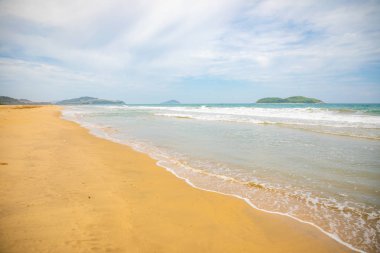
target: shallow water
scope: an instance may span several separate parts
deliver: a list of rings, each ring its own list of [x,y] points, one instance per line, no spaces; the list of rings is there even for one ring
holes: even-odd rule
[[[247,105],[192,105],[170,106],[155,105],[127,106],[85,106],[65,107],[64,117],[78,122],[91,130],[94,134],[133,146],[137,150],[147,153],[159,160],[160,164],[173,170],[178,176],[188,179],[197,187],[245,197],[258,208],[281,213],[315,224],[336,239],[348,243],[358,249],[371,252],[380,251],[379,233],[380,225],[380,105],[342,105],[320,104],[316,105],[274,104],[251,104]]]

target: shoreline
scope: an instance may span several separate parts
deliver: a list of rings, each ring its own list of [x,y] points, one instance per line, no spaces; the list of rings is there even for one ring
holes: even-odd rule
[[[322,228],[312,222],[306,221],[292,215],[276,211],[272,211],[261,208],[258,207],[254,204],[247,198],[241,196],[237,194],[225,193],[220,191],[214,190],[209,189],[198,186],[189,179],[181,176],[176,173],[175,170],[164,165],[160,164],[162,162],[153,156],[132,146],[114,139],[107,134],[106,133],[107,137],[102,137],[93,133],[91,133],[90,129],[83,126],[80,123],[61,117],[65,120],[77,123],[78,124],[89,131],[89,133],[97,138],[103,139],[119,144],[127,146],[131,148],[137,152],[144,154],[148,156],[152,159],[156,161],[156,165],[166,170],[172,174],[179,179],[184,181],[193,188],[198,189],[204,191],[210,192],[232,197],[243,200],[245,202],[254,209],[260,211],[271,214],[278,215],[290,218],[298,222],[309,225],[316,228],[321,232],[337,242],[345,246],[351,250],[355,252],[365,253],[365,251],[356,248],[350,244],[342,240],[338,237],[326,231]]]
[[[321,232],[342,245],[346,246],[346,247],[355,252],[365,253],[365,251],[363,251],[354,247],[350,244],[343,241],[339,238],[330,233],[327,232],[317,225],[311,222],[307,221],[305,221],[294,216],[284,213],[273,211],[271,211],[264,209],[258,207],[249,200],[249,199],[236,194],[223,193],[223,192],[212,190],[207,189],[199,187],[194,184],[189,180],[183,177],[177,175],[173,170],[162,165],[159,165],[159,161],[158,160],[157,165],[165,169],[171,173],[178,178],[184,181],[192,187],[204,191],[220,194],[227,196],[233,197],[244,201],[245,202],[254,209],[263,212],[270,214],[283,216],[288,218],[293,219],[297,222],[298,222],[309,225],[317,229]]]
[[[244,201],[251,207],[256,210],[271,214],[287,217],[298,222],[312,226],[335,241],[343,245],[353,251],[362,253],[366,252],[343,240],[337,235],[327,231],[322,227],[312,221],[307,220],[285,212],[277,211],[259,207],[250,199],[242,194],[214,189],[211,187],[207,187],[197,184],[196,180],[193,181],[194,178],[184,176],[169,165],[165,165],[166,161],[162,160],[157,156],[145,149],[128,142],[112,137],[111,133],[114,131],[120,131],[108,126],[99,126],[91,124],[90,125],[74,117],[66,116],[62,112],[61,118],[68,121],[73,122],[88,130],[89,133],[97,138],[103,139],[129,147],[138,152],[148,156],[152,159],[156,161],[156,165],[168,171],[178,178],[184,181],[192,187],[204,191],[220,194],[231,197],[237,198]],[[211,177],[221,177],[242,184],[246,184],[245,182],[239,181],[235,178],[223,176],[204,171],[201,173]]]
[[[92,135],[97,138],[103,139],[119,144],[126,146],[132,149],[137,152],[141,153],[148,156],[155,161],[156,161],[156,165],[164,169],[172,174],[179,179],[182,180],[192,187],[203,191],[210,192],[227,196],[239,199],[245,202],[251,207],[256,210],[271,214],[287,217],[301,223],[309,225],[317,229],[321,232],[329,237],[333,240],[355,252],[366,253],[363,250],[356,248],[352,245],[342,240],[337,236],[324,230],[324,229],[312,222],[304,220],[295,216],[285,213],[277,211],[272,211],[258,207],[250,200],[237,194],[231,193],[226,193],[221,191],[210,189],[205,188],[198,186],[189,179],[185,177],[181,176],[173,169],[169,167],[162,164],[161,165],[162,161],[150,154],[133,146],[112,137],[108,133],[104,133],[104,136],[91,132],[91,128],[87,127],[79,122],[65,118],[62,114],[61,117],[62,119],[67,121],[76,123],[81,127],[87,130]],[[211,173],[207,175],[215,176],[219,176]],[[230,179],[237,180],[232,178]]]
[[[245,252],[249,251],[282,252],[350,252],[350,250],[309,224],[303,224],[284,216],[268,214],[265,210],[260,211],[241,197],[217,193],[196,187],[185,179],[178,180],[169,169],[163,170],[156,160],[143,153],[139,153],[128,146],[112,142],[90,134],[88,130],[73,122],[60,118],[60,108],[55,106],[44,106],[15,110],[9,107],[0,107],[0,116],[2,140],[2,157],[0,162],[8,164],[0,167],[4,172],[0,178],[0,228],[0,251],[13,252],[23,252],[26,248],[30,252],[41,252],[56,248],[55,252],[66,252],[78,250],[108,252],[148,252]],[[34,171],[24,170],[30,168]]]

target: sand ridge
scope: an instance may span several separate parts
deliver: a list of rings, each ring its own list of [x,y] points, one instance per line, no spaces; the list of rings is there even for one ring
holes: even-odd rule
[[[311,226],[299,223],[286,217],[269,214],[255,210],[240,199],[195,189],[155,164],[153,159],[128,147],[95,137],[76,124],[60,119],[60,108],[55,106],[18,107],[0,106],[0,252],[184,252],[348,252],[349,250]]]

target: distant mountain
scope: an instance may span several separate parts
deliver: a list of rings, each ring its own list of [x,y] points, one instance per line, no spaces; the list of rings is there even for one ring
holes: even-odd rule
[[[255,103],[324,103],[324,102],[318,99],[305,97],[301,96],[291,96],[293,97],[284,98],[286,99],[275,97],[269,97],[260,99]]]
[[[0,104],[3,105],[8,105],[23,104],[23,102],[20,102],[20,100],[5,96],[0,96]]]
[[[17,99],[10,97],[4,96],[0,96],[0,105],[36,105],[51,104],[47,102],[35,102],[25,99]]]
[[[27,104],[34,103],[34,102],[27,99],[17,99],[21,102]]]
[[[180,104],[180,102],[176,100],[169,100],[161,103],[162,104],[168,104],[166,105],[175,104]]]
[[[118,100],[110,100],[102,99],[91,97],[79,97],[81,98],[76,98],[65,100],[60,101],[55,104],[62,105],[122,105],[126,104],[122,101]]]

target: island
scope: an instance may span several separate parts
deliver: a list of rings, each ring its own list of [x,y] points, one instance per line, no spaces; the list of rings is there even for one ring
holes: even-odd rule
[[[81,98],[76,98],[65,100],[60,101],[55,104],[62,105],[125,105],[125,103],[123,101],[119,100],[110,100],[102,99],[91,97],[79,97]]]
[[[302,96],[294,96],[286,98],[285,99],[277,97],[269,97],[260,99],[255,102],[257,103],[324,103],[324,102],[318,99],[314,98],[310,98]]]
[[[180,104],[180,102],[176,100],[169,100],[161,103],[162,104],[169,105]]]

